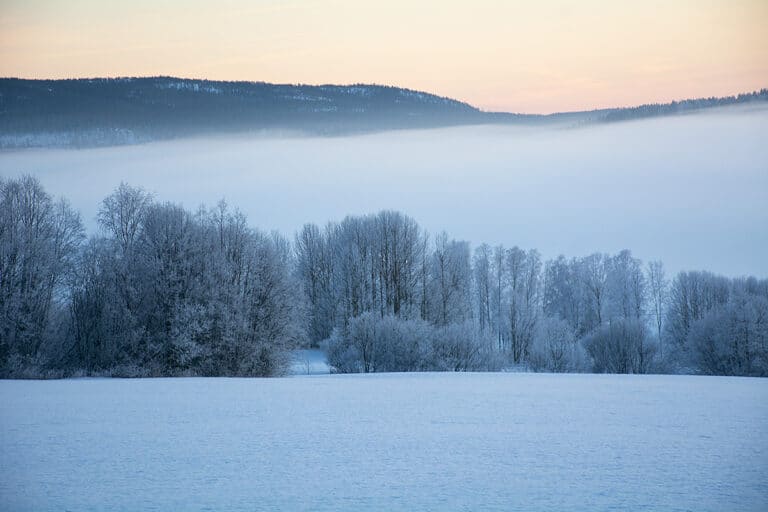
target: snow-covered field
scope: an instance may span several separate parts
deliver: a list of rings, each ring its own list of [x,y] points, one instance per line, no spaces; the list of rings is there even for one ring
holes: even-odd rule
[[[4,510],[612,510],[768,510],[768,380],[706,377],[513,374],[384,374],[307,376],[275,379],[187,379],[23,381],[0,381],[0,507]]]

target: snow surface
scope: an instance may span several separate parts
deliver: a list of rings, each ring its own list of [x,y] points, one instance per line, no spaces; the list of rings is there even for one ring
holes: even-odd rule
[[[296,375],[310,375],[329,374],[331,369],[327,361],[327,356],[324,351],[317,349],[302,349],[293,351],[289,373]]]
[[[768,380],[706,377],[513,374],[384,374],[307,376],[278,379],[185,379],[25,381],[0,381],[0,508],[7,510],[633,510],[768,510]]]

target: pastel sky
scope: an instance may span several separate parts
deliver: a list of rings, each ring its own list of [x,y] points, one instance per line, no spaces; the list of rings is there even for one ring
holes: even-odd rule
[[[463,100],[487,110],[539,113],[629,105],[693,97],[733,94],[768,87],[768,0],[645,0],[641,1],[579,0],[515,1],[391,0],[372,2],[360,0],[216,0],[0,0],[0,76],[39,78],[172,75],[182,77],[291,83],[380,83],[419,89]]]

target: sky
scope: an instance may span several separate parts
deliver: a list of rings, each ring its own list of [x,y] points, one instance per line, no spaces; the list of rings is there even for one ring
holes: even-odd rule
[[[633,105],[694,97],[728,95],[768,87],[768,0],[671,0],[667,1],[551,0],[532,2],[483,0],[463,1],[444,0],[367,2],[358,0],[221,0],[217,1],[181,0],[0,0],[0,77],[53,78],[169,75],[192,78],[319,84],[378,83],[423,90],[469,102],[485,110],[540,113]]]

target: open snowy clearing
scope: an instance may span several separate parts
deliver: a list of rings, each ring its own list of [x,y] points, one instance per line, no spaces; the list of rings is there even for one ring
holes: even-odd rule
[[[4,510],[658,510],[767,510],[768,498],[768,380],[710,377],[503,374],[406,374],[306,376],[278,379],[102,379],[0,382],[0,508]]]

